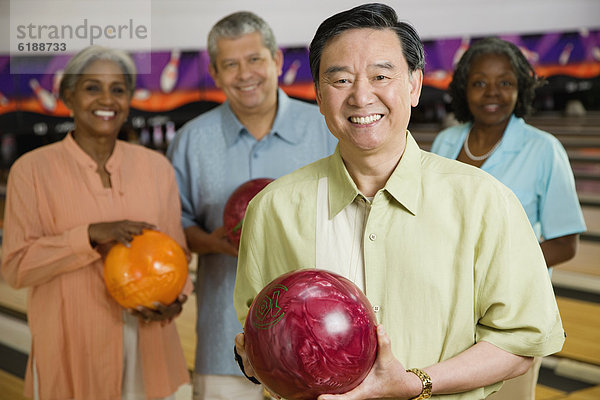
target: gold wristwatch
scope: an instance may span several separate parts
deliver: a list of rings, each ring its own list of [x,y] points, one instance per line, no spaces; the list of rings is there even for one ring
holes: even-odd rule
[[[417,368],[407,369],[407,371],[415,374],[421,380],[422,384],[422,390],[420,394],[416,397],[415,397],[410,400],[418,400],[427,399],[432,396],[432,381],[429,375],[423,371]]]

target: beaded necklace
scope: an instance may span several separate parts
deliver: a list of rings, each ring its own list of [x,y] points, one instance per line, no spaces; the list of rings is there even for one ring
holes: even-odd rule
[[[468,146],[468,142],[471,131],[472,130],[469,130],[463,147],[465,151],[465,153],[471,160],[476,161],[481,161],[487,159],[497,148],[500,145],[501,139],[497,141],[495,145],[486,153],[480,156],[476,156],[472,154]]]

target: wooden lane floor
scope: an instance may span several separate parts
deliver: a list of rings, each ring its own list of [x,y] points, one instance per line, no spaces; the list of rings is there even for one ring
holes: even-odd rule
[[[23,389],[24,385],[22,379],[4,371],[5,370],[0,369],[0,400],[24,400],[26,399],[23,394]]]
[[[537,385],[536,390],[536,400],[596,400],[600,399],[600,386],[569,393],[541,385]],[[23,380],[10,374],[6,373],[0,369],[0,400],[27,400],[23,395]],[[191,400],[190,396],[187,400]]]
[[[579,243],[579,247],[575,257],[572,259],[554,268],[554,272],[563,271],[570,271],[580,273],[585,277],[592,276],[600,277],[600,242],[585,241],[581,240]]]
[[[563,321],[564,326],[568,336],[563,349],[557,356],[563,358],[592,364],[600,366],[600,319],[600,304],[560,297],[556,297]],[[176,321],[189,370],[193,370],[195,341],[195,299],[193,294],[185,304],[182,314]],[[9,306],[25,311],[25,290],[15,290],[7,286],[5,282],[0,281],[0,305]],[[539,399],[556,400],[562,399],[581,400],[586,400],[589,393],[595,394],[599,393],[586,389],[581,391],[581,397],[577,397],[575,392],[570,393],[542,385],[538,385]],[[3,371],[0,375],[0,400],[5,399],[18,400],[18,397],[4,397],[5,393],[10,393],[2,388],[5,386],[22,388],[22,381],[20,377],[16,377]]]
[[[568,337],[563,350],[556,356],[564,359],[600,366],[600,303],[579,300],[558,296],[557,301]],[[599,266],[600,254],[600,243],[581,242],[578,255],[572,262],[564,264],[553,270],[553,282],[555,286],[564,284],[566,278],[576,277],[574,288],[582,283],[591,284],[591,288],[600,293],[600,270]],[[188,368],[193,371],[194,362],[196,309],[195,296],[192,294],[184,306],[182,314],[175,320],[180,337]],[[589,388],[573,391],[562,390],[548,385],[538,384],[536,390],[538,400],[579,400],[600,399],[598,387]],[[26,310],[26,289],[17,290],[10,288],[0,277],[0,307],[24,314]],[[0,364],[0,400],[19,400],[24,397],[13,396],[14,391],[22,393],[22,377],[16,377],[2,370]],[[586,216],[586,221],[593,220],[592,226],[597,226],[599,213],[593,212]],[[0,342],[3,342],[6,331],[0,326]],[[190,263],[192,274],[195,269],[195,260]],[[19,341],[23,342],[25,335],[19,334]],[[185,398],[178,395],[177,400]],[[6,386],[14,389],[5,389]]]
[[[590,388],[570,393],[566,393],[561,391],[539,385],[536,388],[536,400],[596,400],[600,399],[600,386]]]
[[[186,360],[189,370],[193,370],[194,363],[196,308],[196,301],[193,293],[185,303],[181,315],[175,321],[185,355]],[[10,287],[4,280],[0,278],[0,308],[12,311],[16,314],[26,314],[26,303],[27,289],[22,289],[16,290]],[[18,347],[22,348],[25,346],[21,345]],[[22,341],[22,337],[17,340]],[[0,390],[0,397],[2,392]]]
[[[197,308],[195,295],[193,293],[183,306],[183,310],[180,316],[175,319],[175,321],[180,338],[189,371],[193,371],[195,358],[196,334],[196,310]]]
[[[563,326],[567,334],[564,346],[558,356],[565,358],[595,365],[600,367],[600,304],[594,303],[562,297],[557,297],[557,301],[563,322]]]
[[[2,312],[8,311],[13,315],[26,314],[26,303],[27,289],[16,290],[7,285],[7,283],[0,277],[0,346],[5,346],[11,349],[11,353],[21,354],[25,357],[30,345],[31,338],[25,322],[20,319],[7,316]],[[184,305],[182,313],[175,321],[178,330],[186,361],[189,371],[193,370],[194,363],[196,307],[195,297],[193,293]],[[25,400],[23,393],[23,375],[18,376],[7,371],[16,369],[14,365],[4,363],[16,363],[16,360],[0,359],[0,400]],[[190,385],[183,385],[176,394],[175,400],[191,400],[191,389]]]

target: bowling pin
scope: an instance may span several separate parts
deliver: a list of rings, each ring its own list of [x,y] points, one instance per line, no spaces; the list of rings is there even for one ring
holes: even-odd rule
[[[8,98],[6,97],[0,92],[0,106],[6,106],[9,102]]]
[[[443,70],[435,70],[429,74],[429,77],[434,80],[443,80],[447,78],[448,74],[448,72]]]
[[[148,146],[150,143],[150,134],[147,127],[143,127],[140,133],[139,139],[139,143],[144,146]]]
[[[17,145],[15,136],[11,132],[6,134],[2,135],[1,144],[1,152],[2,160],[7,164],[13,161],[17,153]]]
[[[64,70],[60,69],[55,72],[53,79],[52,93],[55,98],[59,98],[59,95],[60,85],[64,72]]]
[[[160,83],[161,90],[165,93],[170,93],[174,88],[178,78],[178,68],[180,56],[180,52],[178,49],[174,49],[171,54],[171,59],[161,72]]]
[[[148,100],[151,96],[151,92],[149,90],[145,89],[136,89],[134,92],[133,97],[135,100],[142,101]]]
[[[563,49],[559,56],[559,60],[558,60],[560,65],[566,65],[568,62],[571,55],[571,53],[573,49],[573,44],[571,43],[567,43]]]
[[[47,134],[48,132],[48,125],[44,122],[41,122],[34,124],[32,128],[35,135],[39,136],[43,136]]]
[[[169,144],[174,138],[176,134],[175,125],[176,124],[172,121],[168,121],[166,124],[166,134],[165,132],[166,140],[167,144]]]
[[[161,126],[162,125],[156,124],[158,125],[154,125],[153,129],[152,140],[153,144],[156,149],[160,149],[161,148],[164,141],[163,138],[163,132]]]
[[[469,37],[463,37],[459,46],[453,57],[453,66],[456,66],[462,56],[466,51],[468,49],[470,40]]]
[[[592,49],[592,54],[593,58],[597,61],[600,61],[600,47],[596,46],[595,45]]]
[[[521,51],[527,60],[531,63],[537,63],[539,56],[537,52],[532,51],[527,48],[523,46],[519,46],[520,51]]]
[[[38,100],[41,104],[44,109],[51,112],[55,110],[57,102],[55,97],[49,92],[40,86],[39,82],[35,79],[32,79],[28,82],[31,88],[34,92]]]
[[[301,65],[301,64],[300,60],[294,60],[284,75],[283,80],[283,84],[285,85],[289,85],[293,84],[295,80],[297,75],[297,71],[298,71]]]

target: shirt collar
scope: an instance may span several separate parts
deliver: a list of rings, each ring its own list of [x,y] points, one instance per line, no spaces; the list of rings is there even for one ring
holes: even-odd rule
[[[416,216],[417,206],[419,201],[421,190],[422,171],[421,156],[421,150],[412,135],[407,130],[406,141],[406,146],[404,152],[397,166],[387,182],[384,188],[392,197],[412,214]]]
[[[501,143],[498,147],[481,166],[482,170],[487,170],[497,164],[506,160],[505,155],[509,153],[515,153],[521,151],[522,143],[523,126],[525,123],[523,119],[516,117],[513,113],[509,121],[501,139]]]
[[[354,182],[348,172],[341,157],[338,144],[333,155],[329,158],[328,167],[329,208],[330,212],[330,219],[334,217],[354,200],[360,193]]]
[[[222,131],[224,135],[225,140],[228,147],[233,145],[239,138],[244,132],[247,132],[246,128],[244,127],[235,115],[232,110],[228,100],[221,106],[222,118]]]
[[[301,129],[294,129],[293,126],[297,124],[297,116],[289,113],[293,112],[290,110],[291,100],[283,90],[279,88],[278,91],[278,110],[276,115],[271,133],[277,135],[283,139],[293,144],[297,144],[302,140],[306,133]]]
[[[499,147],[500,148],[505,151],[519,151],[522,145],[522,130],[525,123],[522,118],[517,117],[513,114],[510,119],[502,138],[502,142]]]
[[[407,131],[406,147],[399,163],[386,183],[385,187],[376,194],[374,201],[383,193],[387,193],[411,213],[415,216],[420,195],[421,177],[421,151],[411,134]],[[355,198],[361,194],[348,172],[340,155],[338,145],[334,153],[329,159],[329,200],[330,218],[334,217],[347,206],[353,202]]]
[[[287,95],[281,88],[278,88],[277,95],[277,111],[271,132],[266,136],[276,135],[293,144],[299,143],[304,135],[303,131],[292,127],[297,122],[294,115],[289,115],[291,99]],[[236,142],[242,134],[247,133],[247,130],[234,114],[228,100],[223,105],[222,113],[223,129],[224,134],[227,145],[230,146]]]
[[[69,153],[77,163],[83,167],[96,171],[98,167],[96,163],[77,143],[74,139],[71,132],[61,141]],[[117,170],[121,163],[123,150],[122,145],[119,140],[116,140],[114,149],[111,155],[107,161],[105,167],[108,172],[111,173]]]
[[[504,159],[500,157],[503,153],[516,152],[520,150],[522,143],[522,130],[525,123],[522,118],[517,117],[513,114],[510,118],[509,122],[501,139],[501,142],[499,146],[482,165],[482,168],[487,168],[490,164],[494,164],[496,159]],[[473,122],[469,122],[458,127],[460,134],[456,135],[446,135],[442,142],[452,150],[447,156],[451,158],[457,158],[464,144],[466,137],[472,126]]]

